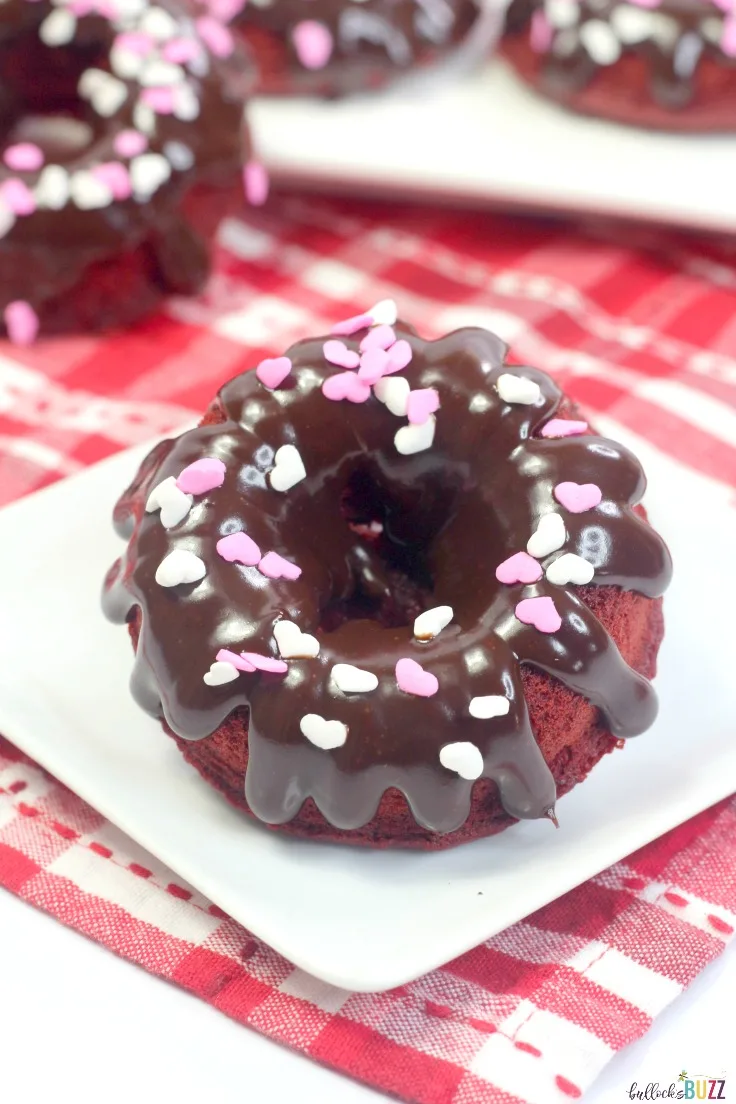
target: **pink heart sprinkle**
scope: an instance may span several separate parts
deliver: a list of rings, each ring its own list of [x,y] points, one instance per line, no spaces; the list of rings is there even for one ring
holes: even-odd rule
[[[211,15],[222,23],[229,23],[246,7],[246,0],[208,0],[207,7]]]
[[[244,672],[251,673],[256,670],[255,665],[245,658],[245,654],[239,655],[227,649],[220,649],[216,655],[216,661],[221,662],[229,662],[237,669]]]
[[[360,349],[361,353],[374,348],[385,350],[389,349],[396,341],[396,336],[392,327],[386,324],[382,324],[371,329],[362,340],[360,344]]]
[[[245,166],[243,170],[243,186],[247,202],[253,206],[262,206],[268,198],[270,185],[268,173],[264,165],[257,161],[251,160]]]
[[[389,375],[404,369],[411,362],[412,356],[412,350],[410,344],[405,339],[399,339],[388,351],[388,363],[383,375]]]
[[[264,359],[256,368],[256,375],[260,382],[266,387],[272,390],[277,389],[290,373],[292,369],[292,364],[291,359],[285,356]]]
[[[21,346],[27,346],[33,343],[38,333],[39,325],[38,316],[29,303],[23,300],[16,300],[7,304],[4,310],[4,318],[9,340],[14,344]]]
[[[140,56],[145,56],[154,48],[154,39],[149,35],[143,32],[122,32],[115,37],[113,44],[115,48]]]
[[[397,683],[400,689],[407,693],[423,697],[430,697],[437,693],[439,686],[436,676],[425,670],[421,665],[411,658],[402,658],[397,662],[395,670]]]
[[[26,216],[36,212],[36,201],[31,191],[20,179],[11,178],[0,184],[0,197],[15,215]]]
[[[119,162],[106,162],[91,168],[91,174],[107,186],[116,200],[124,200],[130,197],[132,189],[129,173],[125,166]]]
[[[273,551],[269,551],[260,561],[258,565],[259,571],[267,577],[273,579],[285,578],[291,580],[295,580],[299,578],[303,571],[295,564],[283,558],[277,553]]]
[[[554,633],[562,626],[562,620],[551,597],[544,596],[524,599],[515,606],[515,615],[522,623],[531,625],[541,632],[548,633]]]
[[[179,64],[184,64],[195,59],[200,55],[201,49],[200,45],[192,38],[177,37],[171,39],[164,44],[161,52],[164,59],[172,63]]]
[[[318,70],[324,68],[331,56],[333,48],[333,38],[328,28],[322,23],[312,20],[305,20],[297,24],[292,30],[292,40],[298,59],[305,68],[312,70]]]
[[[133,158],[147,149],[148,145],[148,139],[141,133],[135,130],[130,129],[126,129],[117,134],[114,140],[113,145],[114,150],[118,156],[129,158]]]
[[[228,535],[217,541],[216,548],[219,555],[228,562],[237,562],[247,566],[257,566],[261,558],[262,553],[258,545],[244,532],[240,531]]]
[[[720,44],[723,53],[732,58],[736,57],[736,10],[726,17],[724,21],[723,30]]]
[[[326,360],[333,365],[349,369],[357,368],[360,362],[360,358],[357,352],[348,349],[344,342],[336,340],[329,340],[323,344],[323,354]]]
[[[373,347],[362,353],[360,357],[360,364],[358,372],[358,378],[368,384],[374,384],[385,374],[389,361],[387,352],[379,347]]]
[[[528,584],[538,581],[542,576],[543,570],[540,564],[526,552],[522,551],[509,557],[496,568],[496,578],[501,582],[508,585],[512,585],[516,583]]]
[[[366,401],[371,393],[370,385],[361,379],[353,372],[347,371],[327,378],[322,385],[322,391],[326,398],[335,401],[347,400],[354,403],[361,403]]]
[[[226,26],[211,16],[202,16],[195,21],[197,33],[213,55],[220,58],[228,57],[234,50],[234,42],[232,34]]]
[[[547,438],[560,438],[578,435],[585,433],[588,428],[588,423],[584,421],[580,420],[565,419],[553,418],[543,426],[540,432],[540,436]]]
[[[3,159],[7,167],[14,171],[20,172],[25,171],[32,172],[40,169],[44,162],[44,155],[40,147],[33,143],[18,143],[7,147],[4,153]]]
[[[152,109],[156,114],[167,115],[173,114],[175,103],[175,91],[173,86],[167,86],[163,87],[150,87],[144,88],[139,100]]]
[[[288,672],[288,665],[283,660],[279,660],[258,653],[242,652],[240,657],[251,665],[254,669],[269,673],[284,674]]]
[[[420,425],[425,423],[433,413],[437,411],[440,405],[438,392],[433,388],[424,388],[410,391],[407,401],[407,416],[409,423]]]
[[[544,12],[541,9],[534,12],[531,22],[530,29],[530,45],[532,50],[536,53],[542,54],[547,52],[551,45],[553,38],[553,30],[552,26]]]
[[[195,495],[201,494],[221,486],[224,481],[226,469],[225,465],[220,459],[206,457],[192,463],[183,469],[176,481],[176,485],[181,491]]]
[[[561,505],[573,513],[582,513],[599,505],[602,499],[602,491],[595,483],[581,484],[573,482],[562,482],[554,487],[554,496]]]
[[[343,336],[349,336],[357,332],[362,329],[369,327],[373,324],[373,319],[371,315],[364,313],[349,318],[340,322],[333,326],[332,333]]]

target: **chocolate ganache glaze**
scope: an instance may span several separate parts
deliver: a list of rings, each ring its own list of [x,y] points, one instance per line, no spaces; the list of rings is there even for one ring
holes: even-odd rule
[[[442,834],[460,827],[469,813],[473,780],[481,774],[496,781],[504,808],[515,818],[554,816],[555,783],[531,731],[519,670],[524,663],[548,673],[598,706],[615,737],[632,737],[650,726],[658,709],[651,685],[624,662],[607,632],[576,592],[572,578],[658,596],[668,584],[671,560],[661,538],[631,509],[644,492],[645,479],[637,460],[622,446],[585,432],[585,424],[554,417],[563,396],[551,377],[530,367],[505,367],[502,340],[481,329],[462,329],[436,341],[425,341],[405,324],[372,326],[368,314],[337,330],[343,336],[304,341],[224,385],[202,426],[155,447],[115,509],[115,525],[129,546],[106,578],[103,603],[109,618],[124,623],[140,608],[141,620],[132,690],[139,703],[188,741],[204,738],[241,706],[249,709],[246,799],[254,815],[271,824],[292,819],[309,795],[331,824],[345,830],[368,823],[389,786],[403,792],[418,823]],[[411,625],[388,628],[371,619],[349,620],[326,632],[321,619],[326,606],[357,594],[380,595],[387,585],[386,561],[339,514],[346,488],[356,477],[371,488],[385,542],[431,582],[431,613]]]

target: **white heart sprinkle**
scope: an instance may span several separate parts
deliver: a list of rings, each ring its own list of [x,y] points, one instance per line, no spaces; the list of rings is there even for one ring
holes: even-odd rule
[[[233,681],[238,678],[239,673],[236,667],[228,661],[216,661],[211,664],[209,671],[204,674],[203,681],[210,686],[218,686]]]
[[[153,512],[160,509],[160,520],[165,529],[169,529],[176,525],[187,516],[192,505],[193,496],[183,492],[177,487],[175,476],[170,476],[155,487],[151,492],[145,506],[146,512]]]
[[[633,44],[642,42],[653,36],[653,17],[655,13],[643,10],[630,5],[621,5],[616,6],[611,12],[609,18],[615,33],[620,41],[627,44]]]
[[[145,199],[151,196],[164,183],[168,180],[171,174],[171,167],[165,157],[157,153],[144,153],[132,159],[130,166],[130,176],[132,188],[137,199]]]
[[[507,403],[527,405],[535,405],[541,397],[541,390],[538,384],[529,378],[509,373],[504,373],[497,378],[496,389],[500,397]]]
[[[62,9],[56,9],[47,16],[39,27],[38,36],[44,44],[51,47],[64,45],[71,41],[75,34],[77,22],[75,16],[69,11]]]
[[[461,777],[471,782],[481,776],[484,768],[484,762],[480,751],[475,745],[469,742],[462,741],[446,745],[440,750],[439,756],[441,764],[447,769],[456,773]]]
[[[156,117],[151,107],[139,101],[134,107],[133,116],[133,122],[136,129],[147,136],[152,136],[156,128]]]
[[[180,171],[185,171],[192,167],[194,163],[194,155],[190,148],[183,143],[178,141],[170,141],[164,144],[163,149],[164,154],[174,169]]]
[[[336,720],[329,721],[317,714],[307,714],[300,720],[300,728],[305,737],[313,744],[323,750],[330,750],[345,745],[348,733],[347,726]]]
[[[276,452],[274,458],[275,465],[269,474],[270,483],[273,489],[280,492],[285,492],[305,478],[307,474],[300,453],[294,445],[288,444],[280,447]]]
[[[155,573],[155,579],[158,584],[165,587],[173,587],[181,584],[197,582],[206,575],[206,568],[204,562],[192,552],[184,549],[174,549],[161,562]]]
[[[200,103],[199,99],[192,88],[187,84],[183,83],[175,88],[174,99],[174,107],[173,112],[175,117],[183,121],[192,121],[198,117],[200,112]]]
[[[85,99],[89,99],[95,89],[102,87],[111,78],[109,73],[100,69],[92,68],[83,71],[79,78],[77,87],[79,95]]]
[[[405,417],[407,412],[407,403],[410,392],[410,384],[406,378],[398,376],[381,377],[374,386],[374,394],[379,400],[386,405],[390,412],[399,417]]]
[[[430,415],[425,423],[418,425],[407,425],[398,430],[394,437],[394,443],[397,451],[403,455],[411,455],[425,450],[431,447],[434,439],[436,426],[436,419],[434,415]]]
[[[296,658],[314,658],[319,654],[320,648],[319,641],[311,634],[303,633],[295,623],[287,620],[281,620],[275,623],[273,632],[281,657],[285,659]]]
[[[87,70],[80,79],[79,86],[80,95],[88,96],[90,104],[95,112],[105,118],[115,115],[128,97],[128,88],[126,84],[112,75],[100,70]]]
[[[546,0],[544,10],[547,18],[553,27],[560,28],[573,26],[578,22],[579,14],[579,6],[576,0]]]
[[[594,565],[578,555],[571,553],[565,553],[550,564],[546,571],[546,577],[549,582],[556,585],[565,585],[569,583],[584,585],[591,581],[595,572]]]
[[[88,171],[80,170],[71,174],[69,181],[69,194],[72,202],[79,210],[91,210],[103,208],[110,205],[113,200],[113,195],[109,186]]]
[[[479,719],[490,719],[496,717],[507,715],[510,709],[510,703],[507,697],[500,695],[486,695],[472,698],[469,704],[469,712],[472,717]]]
[[[360,693],[374,691],[378,685],[378,679],[376,675],[370,672],[349,664],[340,663],[333,666],[331,673],[334,682],[338,689],[346,693]]]
[[[67,202],[70,190],[68,173],[61,165],[49,164],[42,169],[34,190],[34,195],[38,207],[54,210],[61,210]],[[60,10],[57,14],[62,14]]]
[[[564,544],[566,537],[565,525],[561,515],[553,512],[542,516],[535,531],[527,543],[527,552],[535,558],[540,559],[559,549]]]
[[[139,24],[139,30],[160,41],[170,38],[177,34],[179,28],[176,22],[169,13],[160,7],[152,6],[143,14]]]
[[[442,605],[423,612],[415,619],[413,628],[414,636],[420,640],[430,640],[437,636],[451,621],[454,615],[452,606]]]
[[[155,58],[146,62],[138,82],[145,87],[161,87],[173,85],[182,82],[185,77],[183,69],[177,64]]]
[[[615,34],[609,25],[602,20],[590,20],[582,24],[579,32],[580,38],[590,57],[598,66],[609,66],[618,61],[621,56],[621,47]]]
[[[133,80],[138,77],[145,63],[145,59],[141,54],[114,45],[110,51],[109,59],[111,68],[114,74],[122,79]]]
[[[366,313],[370,315],[376,325],[394,325],[397,320],[397,306],[395,300],[391,299],[385,299],[380,301],[376,304]]]

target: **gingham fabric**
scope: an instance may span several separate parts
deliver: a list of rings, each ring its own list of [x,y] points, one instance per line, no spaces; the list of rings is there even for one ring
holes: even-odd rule
[[[572,230],[559,224],[441,211],[281,197],[247,223],[226,224],[211,286],[199,301],[172,301],[158,317],[124,335],[46,341],[26,350],[0,346],[0,497],[9,500],[192,418],[226,378],[388,295],[427,337],[467,323],[488,325],[513,342],[515,357],[548,369],[608,429],[620,422],[725,508],[736,511],[736,271],[729,245],[643,231]],[[0,884],[151,972],[179,984],[244,1024],[401,1099],[424,1104],[554,1104],[579,1097],[614,1052],[646,1031],[653,1018],[722,950],[736,928],[736,798],[722,802],[452,963],[387,994],[354,994],[316,981],[274,953],[6,742],[0,739]]]

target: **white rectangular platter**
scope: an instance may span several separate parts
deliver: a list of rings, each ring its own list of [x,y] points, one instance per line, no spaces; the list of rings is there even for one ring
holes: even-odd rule
[[[732,646],[736,607],[727,551],[736,547],[736,512],[727,488],[695,475],[635,441],[652,481],[650,513],[671,543],[677,571],[666,609],[667,633],[661,655],[661,714],[653,729],[601,763],[585,783],[559,803],[560,831],[546,822],[522,823],[491,839],[443,853],[380,852],[297,841],[263,829],[232,808],[189,767],[157,725],[132,702],[127,687],[132,658],[127,632],[104,621],[98,605],[101,579],[121,548],[109,522],[110,508],[146,450],[126,452],[0,512],[0,731],[186,880],[303,969],[347,989],[382,990],[406,982],[464,952],[736,788],[735,695]],[[725,552],[704,565],[708,548]]]
[[[733,168],[736,163],[736,136],[683,135],[658,133],[573,115],[533,93],[518,81],[503,61],[497,59],[474,72],[406,82],[384,94],[333,101],[263,98],[254,102],[251,115],[259,151],[276,181],[328,191],[399,197],[443,198],[458,203],[617,216],[711,230],[736,231],[736,189],[733,184]]]

